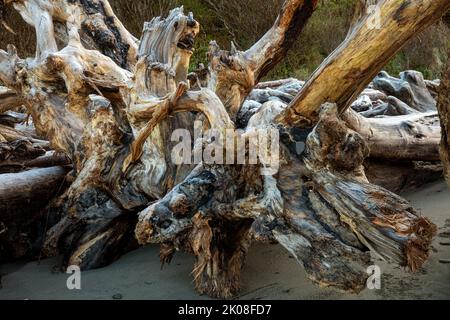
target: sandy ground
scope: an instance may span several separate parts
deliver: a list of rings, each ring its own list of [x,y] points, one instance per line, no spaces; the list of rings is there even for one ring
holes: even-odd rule
[[[239,298],[244,299],[450,299],[450,264],[440,263],[440,259],[450,259],[450,246],[441,243],[450,243],[450,236],[445,237],[445,232],[450,233],[450,191],[443,182],[437,182],[417,191],[404,195],[423,215],[431,218],[439,226],[438,235],[435,240],[431,257],[422,270],[414,274],[408,273],[402,268],[390,266],[380,261],[374,261],[380,266],[382,273],[380,290],[366,290],[358,295],[346,294],[330,289],[317,287],[306,278],[302,269],[286,251],[278,245],[256,245],[251,248],[242,276],[243,286]],[[149,246],[130,253],[111,265],[102,269],[82,272],[81,277],[81,290],[67,290],[66,283],[68,274],[53,271],[58,259],[48,259],[40,262],[20,263],[0,266],[3,277],[3,287],[0,291],[0,299],[111,299],[115,298],[128,299],[205,299],[209,297],[196,295],[190,274],[193,261],[191,256],[184,254],[177,254],[170,265],[166,266],[162,270],[158,260],[158,246]]]

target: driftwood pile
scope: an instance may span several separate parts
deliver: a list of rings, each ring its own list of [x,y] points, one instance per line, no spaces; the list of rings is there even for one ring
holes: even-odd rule
[[[416,71],[403,72],[399,80],[379,71],[409,39],[436,21],[450,8],[449,0],[392,1],[359,0],[350,31],[344,41],[304,83],[291,79],[269,82],[260,81],[284,57],[318,5],[318,0],[286,0],[270,30],[246,51],[238,51],[232,43],[229,52],[211,42],[206,63],[193,73],[187,73],[200,25],[191,14],[185,15],[182,8],[173,9],[166,18],[157,17],[145,23],[140,40],[131,35],[117,18],[106,0],[0,0],[0,9],[11,4],[37,32],[36,55],[23,60],[12,45],[0,53],[0,82],[5,86],[0,97],[2,119],[0,167],[9,172],[0,175],[0,232],[3,256],[17,257],[38,252],[43,256],[63,255],[63,266],[79,265],[83,270],[105,266],[139,244],[160,243],[160,261],[169,262],[178,249],[196,255],[193,273],[197,290],[215,297],[230,298],[240,289],[240,275],[251,241],[276,241],[297,259],[313,282],[356,293],[364,289],[372,254],[415,271],[426,261],[436,226],[394,192],[440,176],[439,157],[440,124],[436,109],[436,96],[441,117],[443,154],[448,148],[448,72],[440,83],[426,80]],[[192,134],[197,124],[220,134],[216,137],[200,136],[187,143],[195,152],[210,150],[210,155],[251,158],[253,149],[258,147],[257,161],[224,163],[203,161],[191,163],[173,161],[172,152],[179,143],[171,138],[175,128]],[[15,113],[24,105],[36,131],[26,130],[26,116]],[[367,6],[377,3],[378,25],[374,27]],[[269,132],[280,140],[260,139],[259,132]],[[275,170],[266,160],[275,158]]]

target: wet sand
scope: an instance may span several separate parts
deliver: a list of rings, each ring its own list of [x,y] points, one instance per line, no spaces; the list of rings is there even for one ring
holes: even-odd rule
[[[420,272],[412,274],[400,267],[390,265],[378,260],[373,260],[381,269],[381,290],[365,290],[358,295],[339,292],[328,288],[319,288],[306,278],[304,272],[298,263],[280,245],[254,245],[250,250],[242,276],[243,287],[238,298],[243,299],[450,299],[450,264],[439,261],[450,259],[450,242],[450,191],[442,180],[426,186],[421,189],[404,195],[423,215],[428,217],[438,225],[438,235],[435,239],[431,256]],[[2,282],[3,287],[0,291],[0,299],[111,299],[115,298],[128,299],[208,299],[208,296],[199,296],[195,291],[191,275],[193,257],[183,253],[176,254],[171,264],[161,269],[158,257],[158,246],[152,245],[129,253],[108,267],[81,273],[81,290],[68,290],[65,282],[70,275],[56,270],[57,258],[43,260],[39,262],[17,263],[0,266],[0,271],[3,275]]]

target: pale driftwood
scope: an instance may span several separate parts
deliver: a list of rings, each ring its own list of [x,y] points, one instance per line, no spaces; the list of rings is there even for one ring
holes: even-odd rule
[[[444,174],[450,187],[450,58],[449,60],[443,74],[443,78],[439,87],[438,108],[440,120],[442,131],[442,138],[440,144],[440,154],[444,167]]]
[[[15,127],[16,124],[18,124],[22,123],[26,121],[28,117],[26,114],[10,111],[8,111],[0,115],[0,124],[5,125],[12,127]]]
[[[368,118],[379,116],[396,116],[401,115],[418,114],[419,112],[400,100],[393,96],[388,96],[385,103],[381,103],[374,107],[365,111],[360,112],[361,115]]]
[[[51,199],[57,192],[69,168],[57,166],[56,167],[42,168],[34,169],[17,173],[12,173],[0,174],[0,204],[1,220],[5,222],[14,221],[14,223],[18,223],[15,218],[16,214],[18,218],[23,213],[37,211]]]
[[[387,96],[383,92],[371,89],[365,89],[361,95],[352,105],[352,109],[365,110],[357,113],[350,109],[343,116],[349,127],[359,133],[366,141],[370,150],[369,156],[373,158],[394,160],[439,161],[439,143],[441,132],[437,112],[433,111],[423,113],[415,110],[394,96]],[[274,84],[263,89],[255,89],[250,93],[242,107],[238,119],[238,124],[245,123],[260,109],[262,104],[271,101],[278,101],[284,104],[289,104],[294,96],[285,92],[288,84],[290,88],[298,86],[298,82],[291,79],[278,86]],[[374,100],[380,101],[380,97],[386,101],[376,106]],[[416,91],[410,90],[412,95],[417,96]]]
[[[215,163],[179,164],[171,161],[171,152],[175,143],[169,138],[174,128],[184,128],[191,131],[195,119],[202,121],[202,125],[224,133],[226,129],[233,129],[242,104],[257,82],[282,58],[315,9],[317,1],[286,0],[273,27],[249,50],[242,52],[232,46],[230,51],[222,51],[212,42],[209,54],[209,66],[202,69],[202,74],[188,76],[187,72],[195,37],[200,27],[191,14],[185,15],[181,8],[172,10],[166,18],[155,18],[145,24],[141,38],[132,57],[119,50],[121,42],[113,41],[103,13],[95,11],[99,3],[108,9],[107,0],[66,1],[22,0],[10,1],[37,33],[36,58],[22,60],[12,45],[0,54],[0,80],[24,98],[38,133],[47,137],[55,150],[66,154],[74,164],[70,187],[47,208],[52,217],[58,217],[45,235],[42,253],[49,255],[64,254],[63,265],[75,264],[84,269],[105,266],[138,243],[161,243],[161,262],[169,262],[176,251],[182,249],[194,254],[196,258],[193,274],[198,292],[229,299],[239,290],[241,269],[252,239],[275,239],[296,257],[312,280],[321,285],[357,292],[364,288],[371,251],[386,260],[417,270],[427,258],[435,226],[416,212],[404,199],[367,181],[362,163],[370,151],[364,139],[337,116],[343,105],[323,104],[324,98],[314,99],[309,107],[316,111],[324,107],[315,129],[290,126],[290,121],[277,121],[299,106],[285,104],[301,86],[297,101],[307,92],[305,99],[310,102],[313,96],[327,97],[324,92],[335,93],[340,102],[350,103],[393,53],[416,32],[430,24],[450,6],[446,0],[410,3],[405,10],[397,1],[382,1],[383,30],[369,34],[362,20],[344,43],[306,84],[277,91],[276,98],[263,103],[226,142],[254,137],[258,129],[271,129],[281,136],[279,174],[268,175],[260,157],[257,164],[223,165]],[[55,19],[67,29],[67,45],[57,49],[54,26]],[[221,140],[202,137],[190,142],[197,148],[220,147]],[[98,50],[88,50],[84,28],[100,36]],[[381,46],[362,60],[362,47],[380,40]],[[238,147],[225,144],[225,148],[234,153],[240,149],[248,153],[252,141]],[[105,11],[118,29],[120,25],[112,14]],[[327,81],[316,85],[323,76]],[[91,9],[100,15],[89,15]],[[334,68],[343,65],[349,69]]]

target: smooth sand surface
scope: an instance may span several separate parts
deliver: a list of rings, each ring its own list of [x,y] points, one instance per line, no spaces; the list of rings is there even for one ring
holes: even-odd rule
[[[450,299],[450,265],[439,260],[450,259],[450,242],[450,237],[444,233],[450,234],[450,191],[442,181],[404,195],[423,215],[432,219],[438,226],[438,235],[435,240],[431,257],[422,270],[414,274],[408,273],[403,268],[392,266],[378,260],[373,261],[382,269],[381,290],[366,290],[358,295],[342,293],[332,289],[318,287],[308,280],[299,264],[279,245],[254,245],[251,249],[242,276],[242,289],[238,298],[245,299]],[[18,263],[0,266],[3,287],[0,291],[0,299],[111,299],[115,298],[128,299],[209,299],[205,296],[199,296],[195,291],[191,275],[193,260],[191,256],[181,253],[176,254],[171,264],[165,266],[162,270],[159,262],[157,246],[148,246],[129,253],[108,267],[81,273],[81,290],[67,290],[66,281],[69,275],[55,270],[58,262],[57,258],[44,260],[40,262]]]

